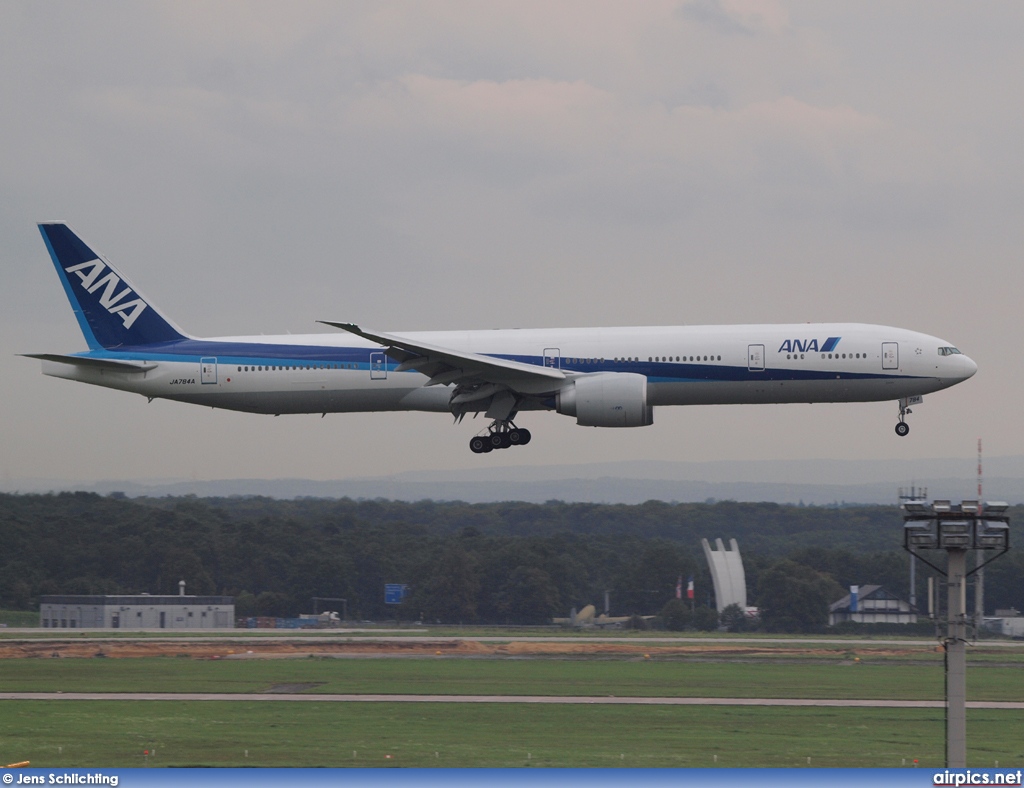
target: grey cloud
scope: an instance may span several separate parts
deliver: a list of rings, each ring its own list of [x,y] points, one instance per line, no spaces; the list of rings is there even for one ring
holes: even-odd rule
[[[1013,408],[1024,372],[1007,363],[1020,328],[1015,294],[1023,289],[1019,89],[1022,14],[1015,5],[935,14],[925,1],[890,9],[885,30],[867,7],[700,1],[676,6],[583,3],[407,4],[8,3],[0,30],[0,269],[0,471],[13,476],[338,476],[468,464],[466,431],[431,415],[385,415],[275,421],[142,401],[46,378],[16,351],[78,349],[82,342],[32,222],[49,218],[68,219],[186,328],[198,334],[308,331],[316,318],[356,319],[380,329],[858,319],[921,328],[963,346],[983,367],[975,381],[928,399],[909,443],[892,445],[890,404],[828,408],[711,408],[658,413],[658,426],[626,435],[576,429],[568,420],[538,416],[529,460],[537,463],[608,458],[882,457],[969,453],[977,434],[992,435],[992,452],[1015,453],[1024,420]],[[989,309],[945,307],[966,289]],[[408,431],[401,457],[393,451],[395,435]]]
[[[753,35],[755,31],[751,26],[742,22],[734,16],[729,14],[719,0],[690,0],[679,7],[679,14],[682,18],[696,22],[706,26],[723,35]]]

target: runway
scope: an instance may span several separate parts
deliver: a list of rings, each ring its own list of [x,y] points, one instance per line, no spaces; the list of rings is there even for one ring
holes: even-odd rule
[[[231,693],[47,693],[37,692],[12,693],[0,693],[0,700],[109,701],[209,701],[232,702],[336,702],[359,703],[463,703],[677,706],[749,706],[879,708],[943,708],[946,702],[939,700],[745,698],[703,698],[653,697],[501,695],[326,694],[266,693],[253,694]],[[967,709],[1024,710],[1024,702],[998,701],[967,701]]]

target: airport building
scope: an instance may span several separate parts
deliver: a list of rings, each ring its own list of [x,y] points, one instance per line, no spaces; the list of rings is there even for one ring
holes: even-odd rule
[[[844,621],[852,621],[860,623],[889,623],[902,624],[917,623],[917,609],[879,585],[865,585],[863,586],[851,586],[851,593],[830,605],[829,612],[829,625],[833,626]]]
[[[135,630],[146,629],[225,629],[234,627],[234,598],[225,596],[142,595],[53,595],[40,597],[40,625],[45,628],[94,628]]]
[[[995,617],[985,618],[983,624],[990,632],[1012,638],[1024,639],[1024,618],[1019,611],[1014,608],[996,609]]]

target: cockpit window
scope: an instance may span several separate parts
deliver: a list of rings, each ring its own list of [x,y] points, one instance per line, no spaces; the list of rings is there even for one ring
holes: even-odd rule
[[[957,348],[948,346],[946,347],[938,347],[938,354],[941,356],[957,355],[962,353]]]

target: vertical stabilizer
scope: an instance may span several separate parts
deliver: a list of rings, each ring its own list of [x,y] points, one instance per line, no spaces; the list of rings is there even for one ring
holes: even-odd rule
[[[39,223],[40,231],[90,349],[114,348],[176,341],[187,337],[174,324],[163,316],[106,260],[92,249],[64,222]]]

